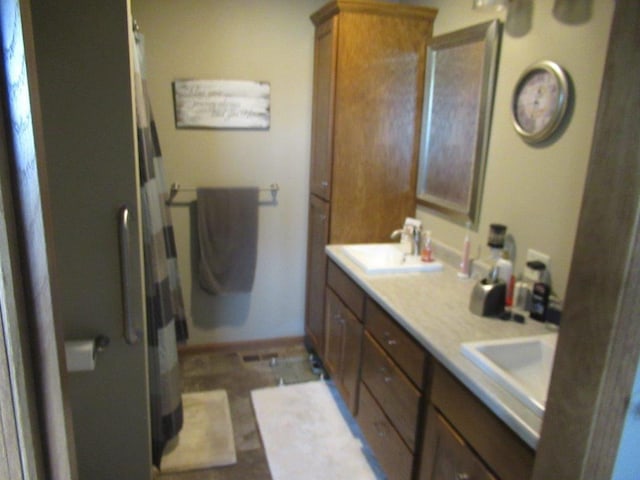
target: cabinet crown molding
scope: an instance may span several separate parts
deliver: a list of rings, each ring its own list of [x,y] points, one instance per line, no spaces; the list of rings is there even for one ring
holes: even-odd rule
[[[310,16],[311,20],[316,27],[339,12],[355,12],[382,15],[407,16],[425,19],[435,20],[438,10],[433,8],[413,6],[391,3],[381,2],[373,0],[335,0],[328,3]]]

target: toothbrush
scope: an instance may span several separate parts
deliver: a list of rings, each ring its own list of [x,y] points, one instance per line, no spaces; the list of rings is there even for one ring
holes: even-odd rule
[[[471,225],[471,222],[466,222],[466,229],[467,227],[465,238],[463,244],[462,256],[460,266],[460,270],[457,275],[461,278],[470,278],[470,238],[469,233]]]

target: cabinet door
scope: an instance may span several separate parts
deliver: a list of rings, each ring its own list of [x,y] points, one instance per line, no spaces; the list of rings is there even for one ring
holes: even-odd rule
[[[495,478],[468,447],[462,439],[436,411],[433,406],[429,406],[427,417],[427,424],[422,456],[419,480],[495,480]]]
[[[306,320],[305,327],[308,338],[318,354],[322,356],[324,352],[324,292],[326,277],[327,262],[325,249],[328,239],[328,226],[329,204],[312,195],[310,200],[309,217],[308,247]]]
[[[331,243],[387,242],[391,232],[399,227],[406,217],[415,214],[416,154],[419,143],[419,118],[418,99],[422,94],[419,81],[424,72],[424,41],[430,37],[431,22],[408,15],[399,15],[391,10],[380,14],[341,13],[339,21],[337,72],[336,76],[331,197],[333,208],[331,219]]]
[[[331,289],[327,289],[326,293],[325,320],[325,340],[324,363],[325,367],[336,383],[338,383],[341,376],[341,359],[344,348],[345,328],[345,322],[343,314],[343,308],[341,302]]]
[[[364,327],[356,317],[349,310],[344,317],[345,321],[344,331],[345,335],[342,362],[342,375],[340,383],[340,389],[344,399],[353,415],[357,415],[359,377],[361,360],[362,342]]]
[[[355,315],[348,309],[331,289],[327,289],[326,298],[326,320],[325,327],[326,331],[325,344],[325,366],[331,375],[343,399],[352,413],[356,414],[357,402],[357,392],[363,331],[363,326]]]
[[[337,21],[337,17],[333,17],[317,27],[315,37],[313,104],[310,186],[311,193],[316,195],[328,201],[331,195],[331,173],[333,138],[333,113],[336,53],[335,25]]]

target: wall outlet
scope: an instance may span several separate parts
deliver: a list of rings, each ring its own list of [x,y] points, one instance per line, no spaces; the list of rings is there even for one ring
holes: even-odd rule
[[[540,252],[533,249],[527,249],[526,262],[535,261],[539,261],[545,264],[547,270],[551,269],[550,268],[550,256],[546,254]]]
[[[550,273],[550,256],[541,252],[537,251],[533,249],[528,249],[527,252],[525,265],[523,275],[526,278],[535,279],[536,277],[535,271],[525,266],[527,262],[534,261],[539,261],[545,264],[545,269],[548,276]]]

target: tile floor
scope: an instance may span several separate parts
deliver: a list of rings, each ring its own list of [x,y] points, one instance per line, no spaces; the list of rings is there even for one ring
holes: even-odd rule
[[[313,380],[319,378],[312,372],[307,353],[303,345],[281,347],[277,349],[251,350],[227,353],[189,353],[182,355],[180,360],[184,393],[217,389],[225,389],[228,395],[234,432],[237,457],[237,465],[190,472],[169,474],[156,476],[157,480],[270,480],[270,475],[266,458],[259,436],[249,392],[253,389],[277,385],[281,380],[286,384]]]

